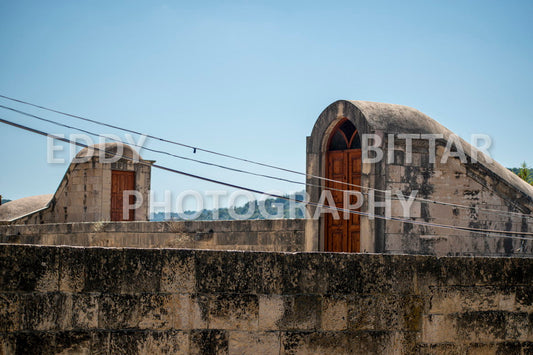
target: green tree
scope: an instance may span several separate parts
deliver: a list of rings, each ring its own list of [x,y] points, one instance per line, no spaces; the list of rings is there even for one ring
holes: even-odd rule
[[[524,161],[518,170],[517,175],[528,183],[533,185],[533,174],[531,174],[531,170],[528,167],[526,163]]]

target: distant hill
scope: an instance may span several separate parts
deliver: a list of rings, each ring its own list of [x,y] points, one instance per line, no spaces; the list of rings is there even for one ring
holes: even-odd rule
[[[303,210],[304,204],[296,202],[291,202],[287,200],[279,198],[270,198],[263,201],[255,200],[234,208],[236,215],[246,215],[251,205],[254,212],[248,219],[252,220],[255,219],[276,218],[282,218],[286,219],[291,218],[301,219],[305,217]],[[230,213],[229,208],[220,208],[211,210],[203,209],[198,217],[193,219],[205,221],[214,220],[232,220],[236,219]],[[302,191],[289,195],[284,196],[299,200],[303,200],[305,193]],[[152,221],[165,221],[165,216],[163,212],[159,212],[153,215]],[[181,221],[186,220],[192,220],[184,218],[177,213],[172,212],[171,215],[171,220]],[[185,215],[193,216],[198,211],[184,211]],[[270,216],[261,213],[260,205]]]
[[[3,204],[12,201],[10,199],[6,199],[2,198],[1,200],[1,204]]]

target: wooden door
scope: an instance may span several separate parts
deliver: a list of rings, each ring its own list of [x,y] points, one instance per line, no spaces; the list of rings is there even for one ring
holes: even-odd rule
[[[361,186],[361,150],[360,140],[355,126],[349,121],[345,119],[338,123],[331,135],[328,145],[328,150],[326,154],[326,178],[331,179],[336,181],[326,181],[326,190],[330,191],[335,203],[335,207],[343,209],[345,196],[350,198],[349,204],[354,205],[357,201],[357,196],[344,195],[344,190],[356,191],[360,191],[359,187],[343,184],[346,183]],[[334,214],[326,213],[324,227],[324,251],[341,252],[360,252],[360,217],[358,214],[350,213],[345,216],[344,211],[339,211],[339,219]]]
[[[135,212],[133,209],[129,210],[129,214],[127,219],[123,219],[123,193],[127,190],[135,190],[135,171],[122,171],[112,170],[111,193],[111,221],[134,221],[135,217]],[[129,196],[129,204],[134,204],[135,200],[135,196]]]
[[[327,152],[327,178],[339,181],[335,182],[327,181],[326,188],[330,190],[337,208],[344,208],[344,194],[342,190],[360,191],[360,188],[343,184],[345,182],[356,185],[361,185],[361,149],[349,150],[333,151]],[[339,210],[339,217],[337,220],[332,213],[326,214],[325,223],[325,241],[324,245],[325,251],[340,252],[360,252],[360,216],[352,213],[345,217],[343,212]],[[352,205],[356,203],[357,196],[348,196]]]
[[[349,216],[349,220],[346,221],[346,225],[348,238],[347,244],[348,252],[360,252],[360,214],[350,213]],[[361,185],[361,149],[351,150],[346,151],[347,155],[349,173],[348,175],[347,182],[354,185]],[[357,202],[357,196],[348,196],[351,200],[349,205],[355,205]],[[345,186],[345,188],[354,191],[361,191],[360,187],[350,186]]]

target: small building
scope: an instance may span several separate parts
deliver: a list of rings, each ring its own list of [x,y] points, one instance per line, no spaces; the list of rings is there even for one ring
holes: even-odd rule
[[[107,221],[147,221],[149,217],[149,196],[151,173],[151,166],[155,161],[143,160],[139,154],[128,145],[120,143],[103,143],[84,148],[76,155],[66,172],[56,192],[52,195],[44,195],[28,197],[6,203],[0,207],[0,221],[12,224],[30,224]],[[124,212],[124,205],[132,207],[136,204],[135,208],[129,208]],[[122,200],[126,196],[128,201]]]
[[[533,256],[533,187],[431,118],[415,109],[399,105],[359,101],[340,100],[331,104],[320,114],[307,141],[307,173],[308,217],[304,220],[180,221],[149,222],[149,206],[150,172],[153,161],[144,160],[130,146],[114,143],[82,149],[69,167],[55,194],[30,197],[10,202],[0,207],[0,223],[12,225],[0,227],[0,242],[63,244],[90,246],[97,245],[128,247],[171,247],[234,250],[352,252],[394,254],[511,256]],[[135,223],[81,223],[77,222],[139,221]],[[111,157],[100,155],[105,150]],[[335,209],[319,207],[325,205]]]
[[[415,109],[399,105],[372,102],[339,100],[331,104],[320,114],[307,141],[307,191],[309,200],[340,208],[357,206],[356,199],[362,195],[361,205],[357,208],[362,214],[348,213],[344,219],[342,211],[327,210],[317,211],[317,207],[309,206],[310,217],[306,223],[306,250],[317,251],[399,253],[457,255],[467,252],[476,255],[533,254],[533,243],[518,233],[533,232],[533,187],[431,118]],[[475,231],[478,230],[510,231],[508,235]],[[408,211],[402,207],[409,203]]]

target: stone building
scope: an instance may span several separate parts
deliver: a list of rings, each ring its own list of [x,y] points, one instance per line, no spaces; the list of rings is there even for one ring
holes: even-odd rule
[[[357,101],[338,101],[329,106],[319,117],[307,142],[308,191],[312,200],[344,206],[346,194],[350,206],[362,202],[356,209],[365,215],[349,214],[347,219],[333,219],[331,213],[318,214],[319,219],[158,222],[147,222],[151,161],[144,160],[129,147],[121,145],[125,157],[109,163],[86,148],[70,166],[55,195],[34,196],[0,206],[0,219],[10,223],[0,226],[0,354],[126,353],[131,354],[347,354],[533,354],[533,253],[530,240],[511,239],[532,231],[533,188],[459,139],[467,161],[456,155],[461,149],[449,150],[452,133],[426,115],[408,107]],[[122,191],[133,189],[141,194],[144,203],[132,214],[122,215]],[[437,228],[437,224],[518,232],[503,236]],[[415,191],[419,193],[405,216],[400,197]],[[402,191],[387,206],[385,194],[375,191]],[[371,218],[371,214],[384,215],[421,224]],[[380,147],[386,159],[366,159],[370,149],[375,155]],[[432,142],[419,135],[434,134],[435,160],[431,154]],[[119,145],[107,145],[102,148],[114,153]],[[323,253],[315,251],[348,251],[352,253]],[[519,257],[485,257],[494,254]],[[383,203],[372,210],[371,202]],[[373,137],[371,149],[366,138]],[[430,255],[389,255],[410,253]]]
[[[147,221],[149,216],[149,198],[151,165],[153,161],[143,160],[138,153],[129,146],[121,143],[106,143],[92,146],[82,149],[72,161],[63,178],[55,194],[28,197],[6,203],[0,207],[0,221],[16,224],[32,224],[109,221]],[[125,216],[123,210],[123,202],[124,191],[135,191],[142,197],[138,208],[130,209]],[[135,205],[135,196],[130,194],[128,204]]]
[[[497,236],[433,226],[437,224],[476,229],[533,232],[533,187],[428,116],[410,107],[373,102],[340,100],[331,104],[320,114],[307,141],[307,190],[310,201],[329,203],[323,192],[329,190],[336,207],[356,205],[355,191],[360,191],[363,198],[359,211],[409,220],[424,225],[351,214],[345,218],[334,218],[332,211],[323,210],[319,218],[308,218],[306,225],[306,250],[359,252],[399,253],[458,255],[465,252],[487,255],[498,254],[532,254],[532,243],[523,239]],[[401,198],[408,200],[412,193],[415,198],[407,211],[403,209]],[[391,192],[390,205],[384,203],[387,191]],[[317,176],[350,184],[319,180]],[[310,216],[315,216],[316,208],[309,206]],[[348,194],[341,190],[352,190]]]
[[[533,232],[533,187],[434,120],[413,108],[392,104],[340,100],[330,105],[320,114],[307,141],[307,190],[310,201],[355,210],[363,214],[339,212],[339,219],[329,210],[308,206],[309,218],[305,220],[286,220],[158,222],[148,222],[151,161],[144,160],[128,146],[120,144],[126,157],[113,162],[102,162],[101,158],[85,149],[77,155],[83,161],[73,161],[55,194],[30,197],[10,202],[0,207],[0,221],[11,226],[0,227],[0,241],[61,245],[66,244],[88,246],[94,245],[124,247],[171,247],[228,250],[364,252],[371,253],[440,255],[504,255],[533,256],[531,235],[520,234]],[[143,197],[141,206],[123,216],[123,190],[135,190]],[[108,144],[102,149],[115,152],[120,145]],[[487,233],[479,230],[509,231],[509,234]],[[103,221],[137,221],[137,223],[98,223]],[[388,219],[372,218],[373,215],[391,217]],[[99,222],[91,226],[77,222]]]

